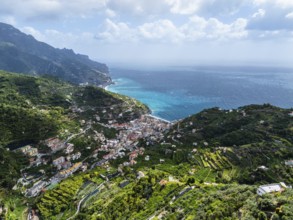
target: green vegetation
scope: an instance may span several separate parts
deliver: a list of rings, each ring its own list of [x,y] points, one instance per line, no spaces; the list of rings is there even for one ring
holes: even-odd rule
[[[13,152],[7,151],[7,150],[0,147],[0,190],[2,188],[1,187],[8,188],[12,188],[16,182],[17,178],[20,174],[20,170],[29,164],[26,158],[21,154],[17,152]]]
[[[189,178],[184,183],[183,179],[170,179],[168,173],[160,171],[157,169],[144,169],[145,177],[138,180],[129,173],[124,178],[118,177],[107,183],[96,193],[91,196],[87,201],[82,204],[80,212],[74,219],[147,219],[152,217],[155,219],[179,219],[183,218],[190,219],[240,219],[271,219],[291,219],[293,215],[293,205],[292,201],[293,197],[293,193],[292,189],[287,189],[281,193],[268,194],[261,197],[256,194],[256,186],[232,184],[215,184],[199,181]],[[85,181],[74,198],[80,198],[96,189],[96,184]],[[67,209],[59,219],[66,219],[69,213],[74,214],[73,204],[77,204],[80,199],[70,199],[71,203],[66,205]],[[63,193],[57,195],[55,190],[45,194],[40,204],[51,204],[47,200],[48,196],[55,194],[54,198],[50,196],[50,200],[57,200]],[[118,186],[126,178],[130,183],[122,188]],[[55,219],[55,217],[46,216],[50,219]],[[79,182],[78,186],[82,185]],[[94,176],[93,174],[88,176]]]
[[[60,134],[62,130],[68,129],[73,132],[79,124],[78,120],[86,119],[91,120],[95,120],[95,116],[99,115],[101,122],[107,122],[110,120],[116,120],[120,122],[128,121],[138,117],[142,114],[149,111],[146,106],[133,99],[120,95],[111,93],[99,88],[93,87],[78,87],[58,80],[53,78],[41,78],[9,73],[1,71],[0,74],[0,132],[1,130],[0,145],[4,146],[8,144],[12,145],[12,148],[28,143],[36,143],[49,137],[55,136]],[[72,108],[79,108],[80,112],[72,112]]]
[[[254,187],[243,185],[226,185],[220,186],[207,186],[194,189],[190,191],[178,199],[166,209],[168,210],[165,216],[168,219],[176,219],[184,217],[187,219],[262,219],[269,219],[273,216],[273,219],[288,219],[292,218],[292,211],[293,205],[292,200],[293,192],[291,189],[287,190],[281,194],[269,194],[263,197],[256,196]]]
[[[96,132],[103,134],[108,138],[112,138],[116,136],[117,131],[104,125],[111,121],[115,122],[116,117],[120,123],[131,120],[149,111],[147,107],[136,101],[127,97],[111,93],[99,88],[91,87],[81,87],[66,83],[52,77],[36,77],[0,71],[0,183],[0,189],[11,189],[20,177],[21,170],[34,178],[40,176],[40,170],[50,173],[56,170],[51,164],[46,165],[27,167],[29,164],[28,157],[14,150],[20,147],[30,144],[38,148],[41,153],[49,153],[49,148],[44,145],[44,140],[53,137],[57,137],[63,140],[70,139],[75,146],[75,152],[81,152],[82,156],[80,160],[86,159],[100,143],[93,138]],[[1,195],[0,201],[4,204],[4,208],[8,207],[12,198],[19,198],[20,202],[24,200],[21,195],[5,194],[7,193]],[[18,207],[26,207],[22,205],[15,205],[14,211],[5,212],[5,218],[10,219],[19,219],[19,214]],[[59,156],[59,152],[52,155],[43,156],[50,163]],[[72,196],[76,192],[72,189]],[[98,116],[102,120],[97,120]],[[30,201],[31,205],[35,201]]]
[[[77,193],[82,184],[82,178],[80,177],[75,177],[71,179],[68,179],[60,184],[59,185],[58,187],[53,190],[50,191],[43,196],[37,206],[37,207],[40,211],[42,215],[45,219],[59,219],[61,213],[63,217],[67,216],[68,218],[73,213],[75,208],[74,206],[75,202],[74,197]],[[69,211],[69,213],[64,215],[65,210]]]
[[[44,193],[35,198],[25,199],[19,193],[22,189],[11,192],[10,190],[16,183],[22,170],[37,181],[43,178],[40,171],[55,174],[57,168],[51,165],[51,161],[63,155],[63,151],[58,151],[51,154],[49,148],[44,144],[44,140],[51,137],[57,137],[62,140],[67,140],[74,145],[74,153],[81,152],[82,156],[73,163],[83,161],[88,167],[101,160],[106,151],[96,151],[103,142],[103,138],[114,139],[119,132],[107,125],[126,122],[149,112],[148,108],[136,100],[91,86],[79,87],[50,78],[41,78],[9,73],[1,71],[0,79],[0,207],[4,206],[5,210],[0,217],[8,219],[21,219],[27,213],[27,203],[38,211],[42,219],[119,219],[275,219],[293,219],[293,191],[289,187],[282,192],[267,194],[261,197],[256,194],[256,190],[259,185],[277,182],[284,182],[288,185],[293,185],[293,169],[283,163],[293,158],[293,120],[289,114],[292,110],[278,108],[270,105],[252,105],[229,111],[216,108],[205,110],[181,121],[165,132],[163,138],[158,142],[149,137],[139,140],[137,147],[144,147],[144,155],[138,154],[135,165],[121,167],[122,162],[129,161],[129,150],[123,150],[125,156],[84,172],[79,172],[57,184],[50,185]],[[49,153],[42,158],[48,161],[49,165],[27,167],[29,159],[24,155],[12,150],[30,143],[44,153]],[[92,157],[94,151],[99,153]]]
[[[159,143],[153,143],[147,147],[143,139],[139,145],[146,148],[145,155],[137,158],[137,163],[133,168],[125,167],[122,175],[109,181],[98,192],[85,202],[75,219],[176,219],[291,219],[293,214],[292,210],[293,206],[292,200],[293,190],[288,188],[283,192],[268,194],[261,197],[255,193],[258,185],[282,181],[293,185],[293,169],[283,164],[285,160],[292,158],[292,121],[288,114],[290,111],[266,105],[263,106],[247,106],[231,112],[216,109],[206,110],[181,122],[166,133],[164,139]],[[96,186],[91,183],[83,192],[90,192]],[[145,177],[137,179],[137,171],[144,171]],[[124,160],[120,159],[112,162],[112,166],[116,166]],[[130,183],[123,188],[118,185],[126,180]],[[149,154],[150,160],[146,161],[144,156]],[[241,136],[240,140],[238,134],[234,136],[238,131]],[[243,126],[237,125],[238,120]],[[93,173],[88,175],[94,177]]]
[[[200,144],[208,140],[212,146],[237,146],[259,142],[266,141],[271,141],[276,139],[276,136],[280,136],[284,140],[292,141],[292,129],[293,125],[292,118],[287,114],[291,111],[275,107],[268,104],[264,105],[252,105],[243,107],[232,111],[220,110],[216,108],[205,110],[197,114],[185,119],[174,126],[173,133],[179,129],[178,133],[185,133],[180,140],[187,144],[192,145],[193,142],[199,142]]]
[[[157,158],[167,156],[174,162],[178,163],[187,162],[194,165],[196,169],[209,168],[217,175],[216,181],[225,183],[230,182],[235,182],[249,184],[284,181],[292,183],[293,171],[288,167],[284,166],[284,161],[293,158],[293,134],[292,129],[293,125],[293,121],[289,114],[290,110],[282,109],[266,104],[261,106],[256,105],[246,106],[232,111],[220,110],[216,108],[205,110],[198,114],[194,115],[179,122],[166,134],[164,141],[166,144],[149,148],[146,153]],[[154,148],[159,149],[154,153]]]
[[[2,211],[2,213],[0,213],[0,219],[15,220],[23,220],[27,219],[27,205],[26,207],[27,200],[24,199],[21,195],[9,192],[6,191],[0,188],[0,207],[4,207]]]

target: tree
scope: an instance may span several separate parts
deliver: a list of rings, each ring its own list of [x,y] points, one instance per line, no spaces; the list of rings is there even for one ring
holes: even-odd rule
[[[193,177],[189,177],[186,183],[186,185],[187,185],[191,186],[189,185],[195,183],[195,179]]]
[[[267,220],[267,217],[265,213],[263,212],[259,212],[258,215],[258,219],[261,220]]]

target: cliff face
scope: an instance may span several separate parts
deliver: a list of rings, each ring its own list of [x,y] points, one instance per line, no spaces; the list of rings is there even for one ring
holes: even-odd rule
[[[78,84],[81,83],[88,83],[94,85],[101,85],[109,83],[111,79],[109,75],[108,67],[104,64],[90,60],[88,56],[76,54],[72,50],[66,49],[57,49],[45,43],[36,40],[31,35],[27,35],[10,25],[4,23],[0,23],[0,69],[13,72],[24,73],[34,75],[50,75],[55,76],[67,81]]]

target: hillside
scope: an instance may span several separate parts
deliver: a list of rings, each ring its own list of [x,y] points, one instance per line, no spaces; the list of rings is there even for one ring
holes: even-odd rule
[[[56,215],[63,220],[71,216],[75,219],[291,219],[293,215],[293,191],[289,187],[282,192],[266,194],[262,196],[256,195],[257,188],[261,185],[281,182],[285,182],[288,186],[293,184],[293,169],[284,162],[293,158],[292,131],[292,118],[289,114],[292,110],[282,109],[267,104],[247,106],[232,110],[209,109],[178,122],[164,132],[164,137],[158,140],[149,137],[141,139],[139,146],[145,149],[142,155],[138,155],[135,159],[137,163],[130,166],[124,163],[132,154],[120,159],[109,161],[111,169],[106,165],[76,176],[72,179],[64,181],[57,188],[47,191],[36,203],[36,207],[45,219],[53,219]],[[78,204],[82,205],[78,214],[74,215]],[[66,201],[65,204],[57,201]],[[50,204],[56,204],[53,208]]]
[[[80,87],[67,83],[62,82],[56,79],[34,77],[0,71],[0,129],[1,133],[0,140],[1,155],[0,172],[0,186],[5,187],[10,186],[15,183],[15,179],[19,174],[20,168],[28,164],[28,159],[20,155],[16,152],[5,152],[4,148],[9,148],[13,150],[28,144],[34,144],[38,145],[39,142],[48,138],[58,136],[63,139],[67,138],[84,127],[89,126],[88,122],[95,126],[96,116],[100,117],[99,123],[102,124],[112,120],[122,123],[136,118],[149,111],[147,107],[136,101],[127,97],[111,93],[99,88],[93,87]],[[100,125],[100,130],[108,130]],[[130,113],[129,108],[133,108]],[[7,170],[7,167],[12,170]]]
[[[195,166],[201,169],[210,169],[215,175],[216,182],[229,183],[236,182],[248,184],[259,184],[269,182],[289,181],[292,185],[293,177],[293,173],[289,166],[284,166],[284,161],[289,160],[293,158],[293,118],[289,114],[292,110],[279,108],[266,104],[264,105],[254,105],[246,106],[233,110],[219,110],[218,108],[208,109],[178,122],[165,134],[165,138],[159,143],[154,143],[154,147],[149,148],[149,154],[153,154],[156,157],[166,157],[174,164],[187,163]]]
[[[246,106],[231,110],[208,109],[175,123],[168,123],[147,115],[149,109],[138,101],[91,86],[75,86],[51,77],[35,77],[1,71],[0,76],[0,131],[0,206],[4,208],[0,218],[15,219],[25,218],[29,214],[36,214],[42,219],[274,219],[293,219],[293,191],[290,187],[293,183],[293,171],[291,163],[293,156],[293,126],[292,109],[283,109],[266,104]],[[281,191],[266,194],[261,196],[257,194],[258,186],[281,182],[285,184]],[[23,151],[18,149],[24,146]]]
[[[104,64],[99,63],[91,60],[85,55],[75,54],[72,50],[66,49],[57,49],[45,43],[36,40],[31,35],[27,35],[10,25],[4,23],[0,23],[0,69],[13,72],[24,73],[32,75],[42,75],[46,74],[58,77],[59,78],[76,84],[83,83],[88,83],[94,85],[101,85],[108,84],[111,80],[109,74],[108,67]]]

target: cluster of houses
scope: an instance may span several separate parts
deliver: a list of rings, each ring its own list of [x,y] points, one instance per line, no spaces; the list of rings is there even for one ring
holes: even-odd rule
[[[48,180],[49,181],[40,180],[34,183],[34,184],[31,188],[27,189],[26,188],[25,195],[27,197],[33,197],[37,196],[40,192],[45,191],[47,187],[53,184],[57,183],[71,175],[79,169],[82,168],[83,164],[82,162],[79,162],[72,165],[70,162],[70,166],[60,171],[53,177]],[[61,159],[60,159],[61,161],[63,160]]]
[[[79,163],[76,163],[72,166],[59,172],[56,176],[60,178],[64,178],[62,179],[66,178],[71,175],[75,172],[80,168],[83,166],[82,162],[77,162]]]
[[[71,166],[71,162],[70,161],[66,161],[65,159],[66,158],[62,156],[58,158],[54,160],[53,159],[52,165],[53,163],[53,166],[57,167],[58,170],[65,169],[69,168]]]
[[[31,162],[30,166],[37,166],[43,164],[48,165],[48,161],[51,159],[47,157],[42,157],[45,155],[49,156],[54,154],[57,151],[64,150],[64,155],[57,158],[52,161],[51,165],[57,168],[59,171],[54,177],[47,181],[41,180],[45,177],[38,175],[32,175],[32,178],[30,178],[24,173],[22,178],[19,179],[18,184],[21,184],[22,186],[26,186],[33,183],[33,186],[25,190],[24,194],[28,197],[32,197],[36,196],[49,185],[59,182],[63,179],[67,177],[75,172],[79,169],[86,170],[86,167],[81,162],[73,164],[72,165],[72,161],[80,159],[81,155],[81,152],[77,152],[73,153],[74,151],[74,145],[61,140],[58,138],[51,138],[44,141],[44,143],[50,148],[50,153],[42,154],[38,152],[38,149],[33,147],[29,145],[16,149],[16,151],[22,152],[23,154],[28,156]],[[45,174],[45,170],[40,170],[40,173]],[[17,185],[13,188],[17,189],[18,187]]]
[[[50,148],[52,152],[55,152],[61,150],[65,148],[65,145],[66,143],[58,138],[54,137],[55,138],[52,138],[45,140],[45,144]]]
[[[27,145],[25,146],[17,149],[17,150],[30,157],[33,157],[37,155],[38,153],[38,149],[36,148],[31,147],[33,146]]]
[[[68,154],[72,153],[74,150],[74,145],[70,143],[68,143],[65,150],[65,153]]]
[[[139,119],[134,120],[128,123],[120,124],[112,124],[111,127],[119,130],[118,136],[114,139],[110,140],[106,140],[99,150],[100,151],[105,151],[110,153],[103,156],[103,159],[108,160],[115,159],[119,157],[125,157],[125,151],[130,151],[129,156],[129,162],[126,164],[132,165],[136,164],[135,158],[139,155],[144,155],[144,149],[140,148],[139,150],[137,147],[139,138],[149,138],[151,142],[163,138],[162,130],[163,131],[170,128],[171,124],[168,122],[148,115],[144,115]]]
[[[93,137],[95,141],[99,141],[99,142],[103,143],[106,139],[104,135],[105,134],[99,133],[98,132],[94,130],[94,136]]]
[[[47,185],[49,185],[49,183],[45,181],[41,180],[37,182],[32,186],[32,187],[26,190],[25,195],[25,196],[30,197],[34,197],[38,195],[42,190],[44,190]]]
[[[66,169],[70,167],[71,167],[71,160],[76,160],[80,158],[81,157],[81,153],[79,152],[76,153],[71,155],[66,156],[66,158],[63,156],[56,158],[58,159],[53,160],[52,164],[56,167],[57,167],[58,170],[62,169]]]
[[[129,153],[129,161],[130,165],[135,165],[137,162],[135,160],[138,156],[139,155],[144,155],[145,149],[141,147],[141,148],[135,150]]]
[[[104,144],[95,151],[93,152],[93,156],[98,154],[99,151],[104,151],[109,153],[105,155],[104,154],[103,159],[91,165],[91,168],[103,165],[109,160],[115,159],[126,156],[126,152],[131,152],[127,154],[130,162],[125,162],[125,166],[133,165],[136,164],[136,158],[140,155],[144,155],[145,149],[136,147],[140,138],[151,138],[148,140],[153,141],[162,138],[162,131],[163,131],[171,127],[171,123],[149,116],[142,116],[141,118],[124,124],[114,124],[114,122],[109,125],[104,125],[119,130],[119,134],[115,139],[109,140],[105,138],[104,134],[96,132],[94,134],[94,139],[99,142]],[[48,180],[45,181],[45,173],[39,177],[35,177],[27,181],[19,181],[23,186],[33,184],[33,186],[25,190],[25,195],[28,197],[34,197],[51,184],[57,183],[71,175],[79,169],[86,170],[87,166],[81,162],[75,163],[71,162],[81,158],[81,152],[75,152],[74,145],[58,138],[57,136],[44,141],[44,144],[50,149],[48,153],[42,154],[38,152],[38,149],[29,145],[16,149],[29,157],[34,162],[30,165],[50,164],[58,169],[57,173]],[[61,150],[63,150],[64,155],[57,158],[50,162],[50,155],[52,155]],[[20,179],[28,180],[25,177]],[[49,157],[44,157],[45,155]]]

